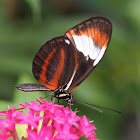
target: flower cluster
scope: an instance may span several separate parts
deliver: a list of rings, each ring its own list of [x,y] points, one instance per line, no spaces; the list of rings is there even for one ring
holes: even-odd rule
[[[76,111],[72,111],[67,107],[65,108],[64,106],[51,103],[51,102],[44,101],[41,97],[37,104],[35,101],[31,101],[31,104],[27,103],[23,104],[19,104],[23,107],[17,109],[14,107],[10,106],[8,111],[0,111],[0,116],[5,116],[6,118],[5,119],[1,118],[0,119],[0,140],[4,140],[8,139],[12,137],[15,140],[20,140],[18,139],[27,140],[77,140],[84,136],[86,139],[93,140],[99,140],[94,136],[96,135],[94,131],[96,129],[94,125],[91,124],[91,121],[88,121],[85,115],[82,117],[80,117],[76,115]],[[17,123],[19,125],[27,125],[26,132],[27,132],[27,136],[22,136],[22,138],[19,138],[16,127]],[[22,110],[24,109],[29,109],[27,115],[24,115]]]

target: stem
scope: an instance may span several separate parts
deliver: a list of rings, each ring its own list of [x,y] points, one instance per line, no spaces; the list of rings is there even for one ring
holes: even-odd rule
[[[19,140],[17,132],[14,126],[14,129],[11,131],[10,132],[13,137],[14,140]]]

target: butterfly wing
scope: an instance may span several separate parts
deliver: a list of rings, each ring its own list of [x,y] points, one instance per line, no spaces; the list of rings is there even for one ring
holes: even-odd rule
[[[69,39],[67,37],[63,36],[61,37],[55,38],[49,41],[44,45],[43,45],[37,53],[33,61],[33,65],[32,70],[35,78],[46,87],[51,90],[55,90],[64,86],[68,83],[73,75],[74,71],[76,71],[77,67],[77,61],[75,49],[73,45]]]
[[[73,77],[71,85],[68,86],[70,87],[66,87],[70,90],[70,92],[78,86],[91,72],[99,62],[103,56],[108,45],[111,37],[112,31],[112,26],[109,20],[99,17],[95,17],[97,18],[92,18],[79,24],[71,29],[67,32],[66,31],[66,36],[70,39],[75,48],[76,52],[78,65],[74,77]]]

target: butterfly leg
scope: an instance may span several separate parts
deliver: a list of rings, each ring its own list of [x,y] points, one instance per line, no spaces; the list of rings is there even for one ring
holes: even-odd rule
[[[69,104],[69,108],[72,112],[71,104]]]
[[[57,99],[59,106],[60,104],[60,102],[58,98]]]
[[[54,95],[51,96],[51,101],[53,101],[54,97]]]

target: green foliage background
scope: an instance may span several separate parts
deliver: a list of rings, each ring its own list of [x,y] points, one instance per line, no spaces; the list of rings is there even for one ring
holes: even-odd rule
[[[40,92],[36,93],[24,93],[15,89],[16,84],[29,83],[38,83],[33,76],[32,71],[32,61],[36,53],[43,44],[52,38],[63,35],[69,29],[79,23],[89,18],[97,16],[106,17],[112,22],[113,28],[112,37],[107,51],[103,59],[94,71],[78,88],[74,90],[73,95],[76,100],[115,109],[121,111],[121,115],[110,111],[104,110],[103,115],[94,110],[78,104],[73,107],[79,110],[79,115],[85,115],[91,120],[93,120],[97,128],[96,132],[97,136],[100,140],[139,140],[140,136],[140,58],[140,7],[139,9],[140,1],[138,0],[119,0],[115,1],[107,0],[106,1],[100,0],[54,0],[50,1],[40,0],[21,0],[23,1],[15,0],[2,0],[0,3],[0,110],[7,110],[7,106],[11,104],[19,107],[18,103],[25,103],[34,100],[40,96],[43,97],[49,94],[47,93]]]

